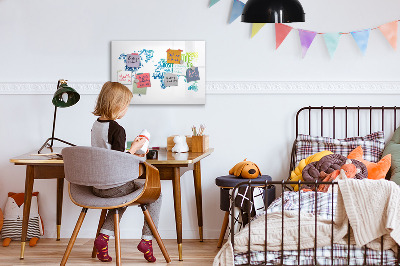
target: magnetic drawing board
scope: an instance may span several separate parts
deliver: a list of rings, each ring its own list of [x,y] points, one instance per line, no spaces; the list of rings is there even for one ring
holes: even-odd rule
[[[131,103],[138,104],[205,104],[205,41],[112,41],[111,46],[111,81],[117,81],[122,83],[130,89],[134,95]]]

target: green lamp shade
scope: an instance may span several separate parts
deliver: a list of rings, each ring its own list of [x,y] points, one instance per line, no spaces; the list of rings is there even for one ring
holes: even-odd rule
[[[54,94],[53,97],[52,102],[54,106],[63,108],[72,106],[78,102],[80,98],[80,97],[79,93],[72,88],[70,87],[66,84],[61,84],[58,89]]]

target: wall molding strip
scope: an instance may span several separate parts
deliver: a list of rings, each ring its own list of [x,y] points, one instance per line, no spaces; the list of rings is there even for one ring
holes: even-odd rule
[[[259,81],[255,82],[235,81],[211,81],[206,83],[206,94],[212,94],[216,95],[223,94],[400,94],[400,81],[309,81],[267,81],[263,82]],[[53,94],[56,86],[56,82],[52,83],[32,82],[13,82],[9,83],[0,83],[0,94],[9,95],[18,94]],[[81,94],[86,95],[97,95],[101,89],[103,82],[72,82],[68,84],[75,89]]]

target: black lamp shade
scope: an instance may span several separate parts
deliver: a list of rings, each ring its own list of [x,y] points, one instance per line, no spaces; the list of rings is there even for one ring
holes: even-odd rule
[[[303,8],[301,4],[298,0],[249,0],[245,5],[242,14],[242,22],[253,23],[280,23],[301,22],[305,22],[305,14]]]
[[[69,107],[75,104],[79,101],[80,97],[79,93],[72,88],[70,87],[66,84],[61,84],[58,89],[54,94],[53,97],[52,102],[54,106],[63,108],[65,107]]]

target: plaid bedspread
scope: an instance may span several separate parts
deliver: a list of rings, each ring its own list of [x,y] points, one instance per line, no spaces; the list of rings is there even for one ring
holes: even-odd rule
[[[317,197],[315,197],[315,192],[294,192],[290,191],[284,193],[283,197],[277,198],[269,207],[266,214],[275,212],[282,211],[282,202],[284,210],[297,210],[300,208],[300,212],[306,212],[315,214],[327,219],[332,219],[332,207],[335,215],[336,201],[336,194],[317,192]],[[381,265],[381,252],[362,247],[358,247],[354,245],[350,245],[350,257],[348,251],[348,245],[333,244],[333,263],[332,260],[332,247],[328,246],[316,249],[316,253],[317,265],[377,265]],[[298,265],[298,258],[300,258],[300,265],[314,265],[314,249],[306,249],[300,251],[299,257],[297,250],[287,251],[283,251],[283,265]],[[281,251],[267,251],[267,253],[263,252],[250,252],[250,265],[256,265],[260,264],[265,265],[265,254],[267,257],[266,265],[281,265]],[[394,252],[391,250],[385,250],[383,253],[383,265],[395,265],[396,259]],[[248,253],[242,253],[240,254],[235,254],[235,265],[248,265]],[[257,215],[254,219],[266,213]],[[350,260],[348,264],[348,256]]]

